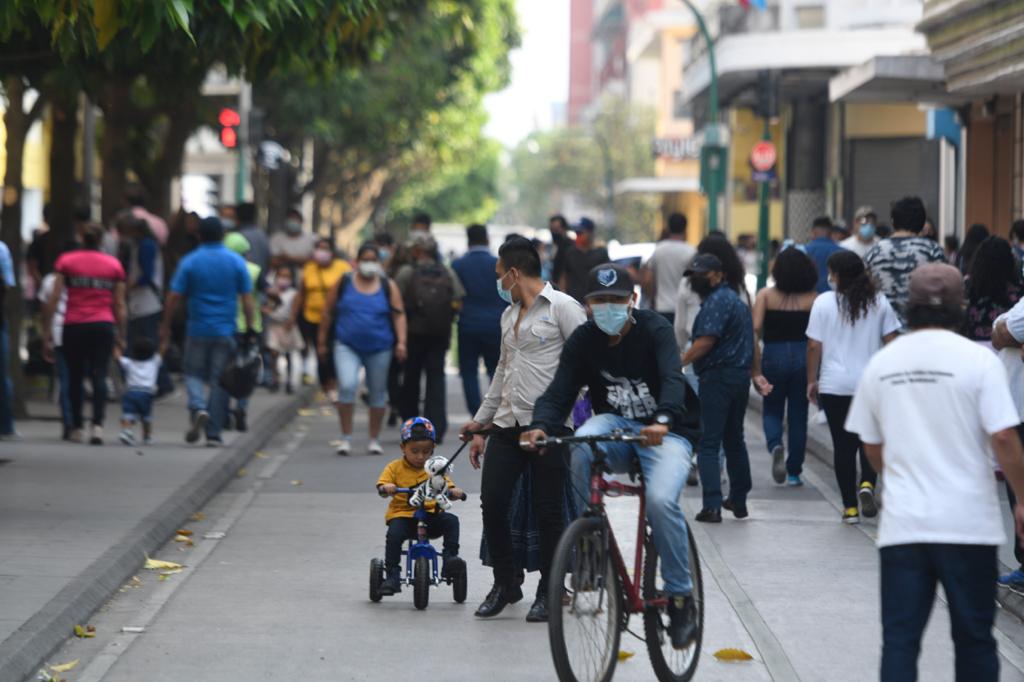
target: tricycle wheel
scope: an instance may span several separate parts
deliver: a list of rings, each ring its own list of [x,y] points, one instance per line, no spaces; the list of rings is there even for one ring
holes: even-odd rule
[[[371,560],[370,565],[369,588],[369,597],[372,602],[378,602],[382,599],[381,587],[384,577],[384,565],[382,559],[376,558]]]
[[[413,579],[414,585],[414,605],[416,609],[423,610],[427,608],[429,597],[429,591],[432,581],[430,561],[424,557],[416,558],[414,566],[414,574]]]
[[[454,601],[459,604],[464,603],[467,597],[468,586],[467,573],[467,568],[465,562],[460,559],[454,568],[452,577],[453,593]]]

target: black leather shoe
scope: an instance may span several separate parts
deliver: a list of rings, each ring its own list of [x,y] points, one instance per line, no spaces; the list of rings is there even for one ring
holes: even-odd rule
[[[692,596],[674,596],[669,598],[668,607],[669,622],[668,631],[674,649],[683,649],[690,645],[695,639],[697,630],[697,617],[695,601]]]
[[[526,617],[526,622],[535,623],[540,623],[548,621],[547,595],[538,595],[531,607]]]
[[[490,592],[485,600],[479,607],[474,615],[483,618],[488,618],[498,615],[509,604],[513,604],[521,600],[523,596],[521,589],[517,586],[503,586],[495,585]]]
[[[732,512],[735,518],[742,519],[749,516],[749,512],[745,503],[737,503],[730,500],[723,501],[723,508]]]
[[[695,521],[706,523],[722,523],[721,511],[716,509],[704,509],[695,516]]]

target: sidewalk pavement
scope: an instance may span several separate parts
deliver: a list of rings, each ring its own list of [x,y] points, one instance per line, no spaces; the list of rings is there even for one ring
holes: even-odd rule
[[[24,680],[82,622],[130,579],[149,554],[161,546],[218,490],[233,477],[253,453],[294,417],[296,410],[311,399],[313,391],[307,388],[292,396],[258,391],[250,403],[248,433],[225,432],[224,448],[185,445],[183,438],[187,417],[182,390],[154,405],[154,445],[126,447],[117,440],[120,409],[115,403],[108,407],[105,444],[101,447],[62,442],[55,407],[44,403],[34,404],[32,413],[45,418],[19,422],[20,442],[0,442],[0,680]]]
[[[815,419],[816,413],[812,408],[808,426],[807,454],[816,458],[834,470],[833,453],[831,435],[826,424]],[[999,550],[1000,575],[1013,571],[1017,566],[1013,552],[1013,539],[1014,531],[1013,522],[1005,496],[1004,487],[1000,482],[1000,510],[1004,511],[1003,520],[1008,540]],[[997,593],[997,599],[1002,608],[1024,622],[1024,595],[1000,587]],[[751,389],[750,407],[760,415],[762,410],[762,397]],[[884,479],[880,479],[880,491],[884,497]]]

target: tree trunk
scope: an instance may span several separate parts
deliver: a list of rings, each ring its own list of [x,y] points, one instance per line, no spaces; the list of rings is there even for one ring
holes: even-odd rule
[[[146,180],[146,189],[150,199],[149,211],[168,220],[171,213],[171,197],[172,181],[181,174],[186,142],[199,123],[196,107],[199,98],[198,94],[194,97],[190,96],[182,97],[174,108],[166,112],[168,119],[168,128],[165,135],[160,156],[155,159],[152,165],[152,172]]]
[[[21,206],[23,187],[22,175],[25,139],[30,128],[42,109],[43,99],[41,95],[28,113],[22,107],[27,86],[20,76],[10,76],[4,79],[4,90],[8,101],[4,119],[6,131],[6,164],[2,208],[0,212],[0,238],[10,249],[16,275],[20,272],[23,256],[21,228],[22,216]],[[27,415],[24,380],[20,358],[20,345],[22,314],[22,290],[19,286],[7,292],[4,301],[4,316],[7,322],[10,341],[8,359],[9,375],[14,388],[12,410],[16,418],[23,418]]]
[[[73,224],[77,195],[75,173],[75,140],[78,126],[77,115],[79,102],[78,91],[52,90],[50,95],[52,122],[52,141],[50,153],[51,213],[50,231],[51,233],[50,246],[55,249],[73,238]]]
[[[100,94],[100,102],[104,115],[104,120],[101,150],[102,159],[101,204],[102,221],[106,224],[110,224],[119,210],[124,207],[124,198],[127,181],[128,160],[130,156],[128,137],[126,133],[132,123],[131,106],[130,82],[112,77],[106,83]]]

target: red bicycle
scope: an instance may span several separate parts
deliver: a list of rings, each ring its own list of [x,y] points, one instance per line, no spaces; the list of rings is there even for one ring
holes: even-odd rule
[[[689,540],[689,564],[697,613],[697,631],[695,639],[685,649],[674,649],[667,631],[667,603],[658,556],[645,514],[644,482],[638,465],[630,475],[633,485],[604,478],[609,471],[603,451],[597,446],[603,442],[637,443],[644,441],[640,435],[616,432],[596,436],[549,437],[537,446],[586,444],[593,454],[588,510],[565,530],[555,551],[550,577],[551,585],[562,585],[564,590],[549,589],[549,640],[558,677],[564,682],[605,682],[612,678],[618,658],[621,633],[627,631],[645,642],[656,677],[663,682],[686,682],[692,678],[697,668],[703,632],[704,608],[702,578],[698,552],[692,533],[687,533]],[[620,551],[608,518],[604,502],[605,497],[636,496],[639,500],[635,562],[631,575]],[[644,637],[628,631],[630,615],[642,613]]]

